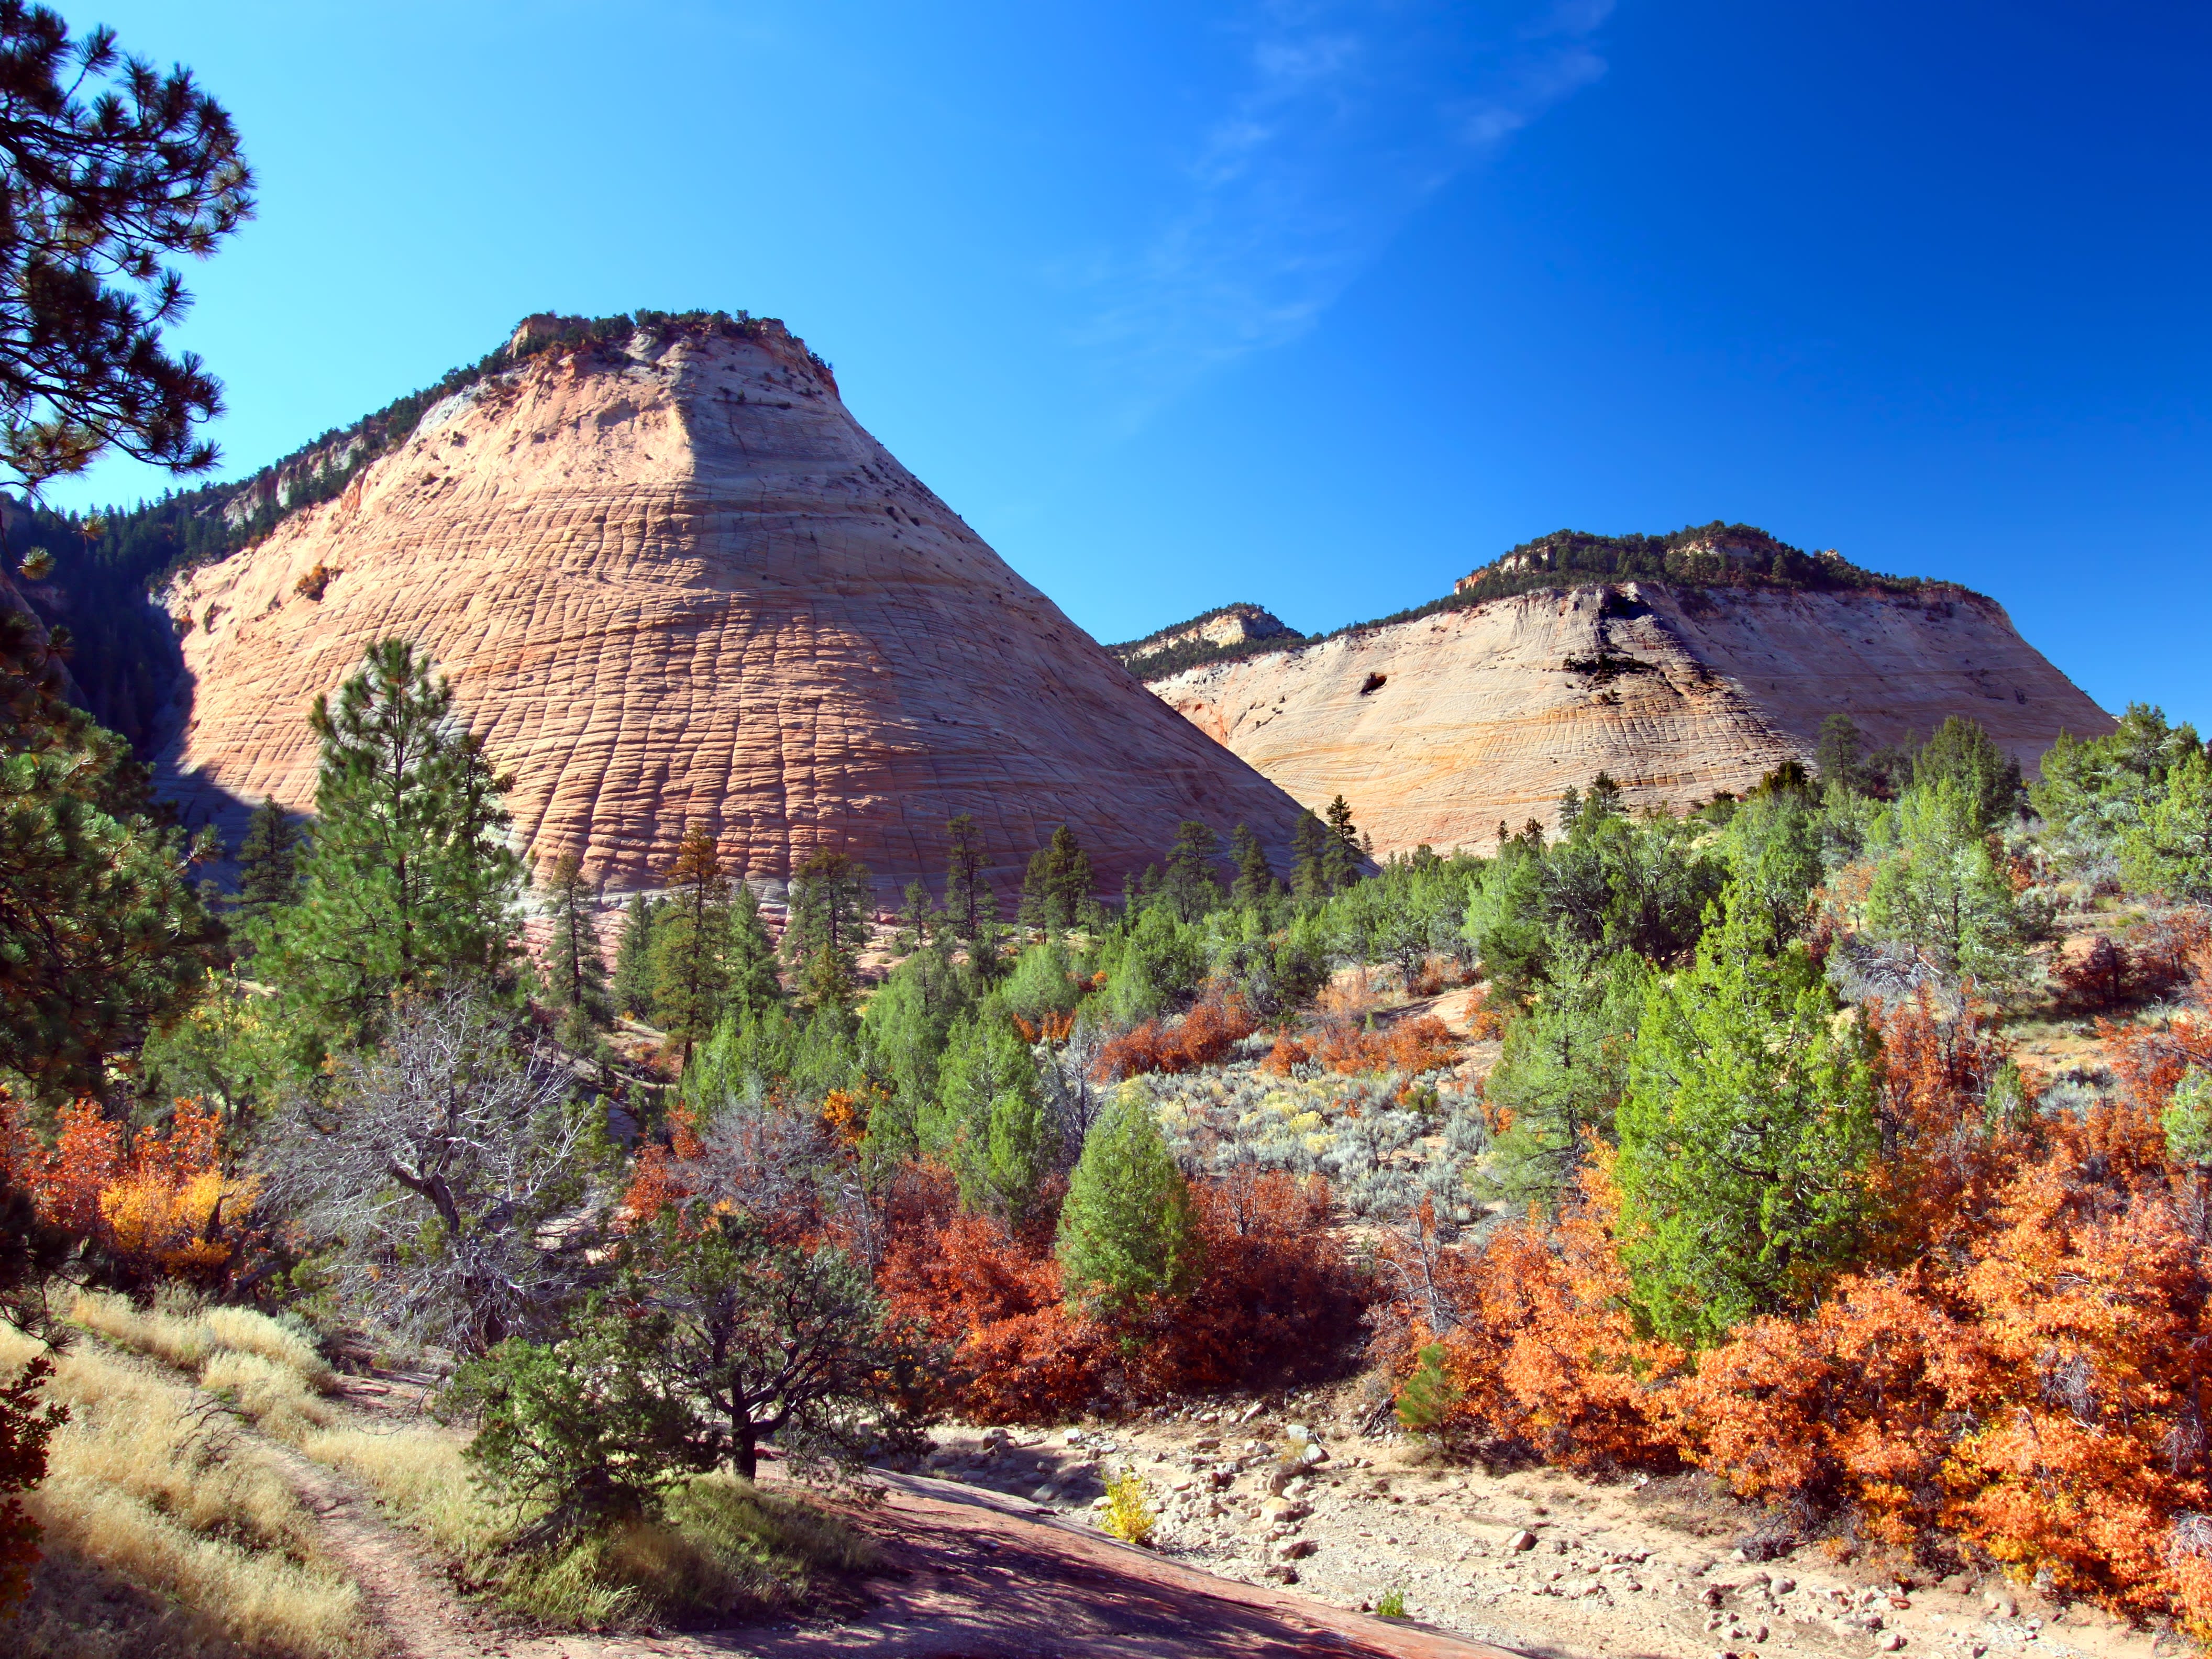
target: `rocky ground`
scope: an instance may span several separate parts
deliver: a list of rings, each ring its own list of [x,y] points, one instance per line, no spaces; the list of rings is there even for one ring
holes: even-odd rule
[[[1135,1470],[1160,1517],[1153,1544],[1164,1558],[1248,1583],[1282,1583],[1326,1605],[1370,1611],[1396,1590],[1409,1619],[1443,1632],[1543,1656],[1650,1655],[1661,1659],[1763,1659],[1786,1654],[1853,1659],[1901,1651],[1966,1659],[2042,1652],[2092,1659],[2147,1659],[2186,1644],[2129,1627],[2092,1608],[2058,1608],[2002,1582],[1893,1573],[1809,1546],[1765,1563],[1746,1562],[1731,1545],[1752,1517],[1696,1477],[1604,1485],[1540,1468],[1496,1474],[1447,1464],[1397,1437],[1363,1437],[1335,1401],[1312,1395],[1273,1407],[1258,1401],[1155,1420],[1042,1431],[962,1425],[939,1429],[928,1473],[1018,1497],[1058,1515],[1101,1520],[1106,1480]]]

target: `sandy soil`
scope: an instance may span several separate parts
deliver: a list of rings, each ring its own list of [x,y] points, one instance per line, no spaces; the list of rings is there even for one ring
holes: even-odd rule
[[[1840,1564],[1815,1546],[1765,1563],[1745,1562],[1732,1547],[1752,1516],[1696,1478],[1606,1486],[1541,1469],[1495,1474],[1440,1466],[1398,1438],[1362,1439],[1328,1401],[1309,1399],[1278,1413],[1252,1406],[1169,1421],[1036,1434],[965,1428],[939,1431],[937,1472],[1079,1516],[1095,1516],[1105,1479],[1134,1468],[1156,1499],[1160,1558],[1250,1583],[1285,1582],[1312,1604],[1360,1610],[1396,1589],[1413,1618],[1437,1630],[1534,1655],[1860,1659],[1902,1650],[1963,1659],[2039,1652],[2090,1659],[2142,1659],[2185,1646],[2133,1630],[2091,1608],[2059,1609],[2000,1581],[1900,1582],[1867,1565]],[[1304,1443],[1328,1454],[1304,1477],[1275,1489],[1284,1455]]]

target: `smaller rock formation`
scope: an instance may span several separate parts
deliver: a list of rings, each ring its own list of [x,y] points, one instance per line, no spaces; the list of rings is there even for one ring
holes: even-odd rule
[[[1305,638],[1260,605],[1240,602],[1220,607],[1140,639],[1106,647],[1141,678],[1151,679],[1209,662],[1227,660],[1266,645],[1290,645]]]

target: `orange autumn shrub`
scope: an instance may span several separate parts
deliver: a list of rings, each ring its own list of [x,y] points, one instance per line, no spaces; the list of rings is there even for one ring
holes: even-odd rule
[[[1411,1076],[1456,1064],[1460,1046],[1442,1021],[1431,1014],[1401,1020],[1382,1030],[1370,1032],[1345,1020],[1324,1023],[1310,1051],[1311,1057],[1340,1075],[1397,1069]]]
[[[1494,1005],[1487,991],[1476,991],[1470,994],[1467,1006],[1467,1010],[1471,1041],[1497,1041],[1503,1036],[1505,1020],[1504,1012]]]
[[[1439,1250],[1419,1295],[1404,1272],[1390,1351],[1404,1375],[1422,1341],[1444,1346],[1458,1428],[1571,1464],[1656,1465],[1673,1456],[1723,1476],[1739,1494],[1806,1519],[1841,1510],[1861,1534],[1911,1553],[1948,1536],[2063,1595],[2086,1597],[2136,1617],[2174,1613],[2191,1629],[2212,1630],[2212,1473],[2205,1425],[2212,1346],[2212,1208],[2201,1173],[2170,1165],[2157,1118],[2186,1066],[2212,1058],[2202,992],[2189,1009],[2158,1028],[2112,1034],[2128,1096],[2070,1113],[2024,1113],[2009,1091],[2006,1051],[1971,1015],[1946,1020],[1925,1000],[1869,1012],[1884,1048],[1881,1117],[1886,1153],[1871,1176],[1878,1224],[1860,1270],[1842,1277],[1806,1315],[1752,1319],[1693,1359],[1636,1338],[1628,1284],[1612,1245],[1602,1161],[1559,1225],[1507,1227],[1482,1250]]]
[[[195,1099],[178,1099],[168,1127],[137,1130],[106,1117],[95,1100],[80,1100],[62,1109],[55,1146],[44,1149],[29,1132],[21,1105],[9,1098],[0,1101],[0,1133],[9,1182],[27,1190],[41,1219],[88,1243],[110,1274],[135,1287],[174,1278],[212,1287],[224,1280],[238,1250],[238,1230],[252,1206],[252,1182],[224,1170],[222,1115]]]
[[[1094,1076],[1100,1081],[1117,1081],[1142,1073],[1181,1073],[1220,1061],[1237,1042],[1257,1029],[1258,1022],[1237,992],[1216,983],[1182,1019],[1170,1024],[1150,1019],[1103,1043],[1093,1066]]]
[[[1191,1186],[1201,1263],[1198,1282],[1188,1297],[1161,1309],[1116,1343],[1123,1356],[1122,1389],[1133,1401],[1159,1401],[1177,1395],[1239,1388],[1278,1387],[1325,1370],[1342,1354],[1361,1322],[1370,1297],[1366,1280],[1331,1227],[1334,1204],[1325,1179],[1242,1168]]]
[[[1042,1421],[1074,1413],[1096,1395],[1109,1356],[1105,1332],[1071,1311],[1062,1301],[1058,1264],[1041,1241],[1017,1239],[993,1218],[960,1212],[950,1172],[931,1167],[916,1172],[898,1206],[899,1214],[877,1279],[895,1315],[913,1320],[951,1352],[941,1388],[948,1403],[988,1421]]]
[[[1323,1369],[1342,1352],[1367,1307],[1367,1289],[1351,1258],[1329,1230],[1332,1205],[1325,1182],[1251,1170],[1191,1188],[1202,1266],[1189,1294],[1109,1320],[1078,1312],[1064,1303],[1048,1224],[1017,1237],[993,1219],[959,1211],[951,1176],[939,1170],[915,1170],[902,1199],[877,1282],[896,1313],[915,1322],[952,1352],[942,1385],[944,1403],[987,1421],[1048,1421],[1097,1406],[1147,1404],[1189,1392],[1274,1384]]]
[[[1306,1045],[1286,1030],[1278,1033],[1273,1047],[1261,1062],[1261,1068],[1264,1073],[1279,1077],[1288,1077],[1294,1067],[1309,1062],[1312,1056]]]
[[[1459,1044],[1442,1021],[1432,1015],[1424,1015],[1395,1023],[1383,1036],[1385,1053],[1391,1066],[1411,1075],[1450,1066],[1459,1060]]]
[[[1584,1172],[1578,1197],[1548,1230],[1536,1215],[1501,1229],[1481,1250],[1444,1249],[1424,1264],[1418,1243],[1395,1238],[1382,1247],[1386,1265],[1404,1285],[1423,1279],[1425,1294],[1404,1310],[1410,1316],[1397,1328],[1384,1328],[1385,1351],[1403,1376],[1428,1343],[1443,1346],[1445,1373],[1460,1396],[1445,1414],[1446,1433],[1503,1446],[1525,1448],[1549,1462],[1579,1469],[1672,1467],[1677,1447],[1667,1413],[1666,1390],[1686,1364],[1682,1351],[1638,1334],[1628,1300],[1629,1283],[1612,1236],[1618,1204],[1602,1158]],[[1457,1320],[1440,1329],[1427,1316],[1438,1306],[1454,1310]]]

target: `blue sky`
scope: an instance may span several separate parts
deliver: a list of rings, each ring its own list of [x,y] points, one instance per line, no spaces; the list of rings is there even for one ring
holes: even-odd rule
[[[1955,579],[2002,599],[2027,635],[2109,708],[2141,698],[2212,726],[2212,655],[2202,647],[2208,529],[2212,12],[2177,6],[1587,0],[927,7],[848,0],[780,4],[386,0],[376,5],[128,3],[65,13],[114,25],[127,49],[190,65],[237,116],[262,180],[260,216],[190,278],[199,304],[179,334],[227,380],[226,471],[240,472],[483,353],[524,313],[718,307],[782,317],[830,361],[857,416],[1013,563],[1102,640],[1121,639],[1230,599],[1255,599],[1311,630],[1418,604],[1511,544],[1555,528],[1652,532],[1725,517],[1886,570]],[[143,471],[117,463],[51,493],[70,506],[143,494]]]

